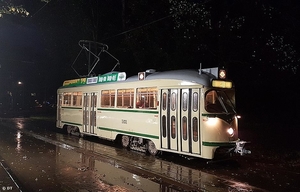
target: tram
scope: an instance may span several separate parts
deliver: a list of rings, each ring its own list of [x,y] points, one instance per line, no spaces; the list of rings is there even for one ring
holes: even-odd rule
[[[106,74],[63,81],[63,85],[57,90],[57,117],[56,126],[61,129],[65,129],[70,133],[76,133],[83,136],[88,135],[119,142],[125,147],[131,149],[149,153],[155,155],[159,152],[167,152],[179,154],[186,156],[208,159],[213,159],[217,153],[238,153],[242,155],[251,152],[243,148],[246,142],[239,139],[238,134],[238,117],[235,106],[235,91],[233,82],[227,79],[226,70],[217,68],[209,68],[196,70],[178,70],[158,72],[152,69],[141,72],[127,79],[125,72],[112,71]]]

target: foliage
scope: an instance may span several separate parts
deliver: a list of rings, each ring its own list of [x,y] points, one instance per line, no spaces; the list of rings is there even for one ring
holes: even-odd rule
[[[44,27],[48,29],[60,27],[64,28],[69,27],[76,29],[77,36],[108,44],[112,48],[121,55],[124,54],[125,62],[132,63],[135,68],[141,70],[148,68],[155,68],[160,70],[185,67],[194,68],[201,63],[208,67],[217,65],[228,67],[244,65],[250,68],[265,68],[274,67],[280,70],[296,72],[299,67],[300,59],[297,45],[299,41],[298,33],[299,27],[294,18],[297,13],[297,5],[291,10],[287,9],[294,5],[292,1],[282,3],[259,0],[252,1],[242,0],[164,0],[153,2],[148,0],[136,1],[130,1],[122,0],[117,2],[92,0],[74,0],[72,1],[54,1],[53,5],[49,5],[48,12],[44,11],[44,17],[35,19]],[[19,14],[27,17],[30,13],[21,5],[16,6],[13,1],[5,1],[1,0],[0,16],[7,14]],[[51,8],[56,9],[55,15],[56,21],[50,17],[45,17],[45,14],[51,14]],[[75,34],[71,33],[67,38],[75,38]],[[49,3],[49,0],[38,0],[43,3]],[[59,34],[50,34],[59,38]]]
[[[0,3],[0,18],[3,17],[5,16],[3,15],[19,15],[23,17],[26,17],[30,15],[29,11],[22,5],[22,1],[12,0],[1,0]],[[52,0],[37,0],[43,3],[48,3]]]
[[[29,12],[21,5],[14,5],[12,1],[7,1],[1,0],[0,3],[0,18],[4,16],[5,14],[20,15],[24,17],[28,16],[29,14]]]
[[[171,0],[171,4],[170,11],[173,15],[176,30],[178,31],[180,36],[191,43],[194,50],[198,50],[201,55],[215,57],[219,65],[229,66],[235,63],[246,64],[250,67],[267,67],[271,66],[281,70],[290,70],[295,73],[299,67],[300,60],[299,53],[296,51],[294,39],[299,40],[294,31],[298,29],[289,23],[285,23],[286,18],[286,14],[280,11],[280,6],[276,7],[268,3],[268,1],[253,1],[237,0],[233,1],[227,0],[214,0],[202,3],[197,3],[193,1],[183,0],[179,1]]]

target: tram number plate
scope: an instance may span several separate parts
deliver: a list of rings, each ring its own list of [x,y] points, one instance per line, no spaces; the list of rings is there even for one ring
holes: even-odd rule
[[[127,120],[122,119],[122,124],[127,124]]]

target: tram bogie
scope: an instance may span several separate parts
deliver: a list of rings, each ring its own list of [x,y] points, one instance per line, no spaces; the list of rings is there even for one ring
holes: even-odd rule
[[[146,143],[145,143],[143,138],[139,137],[131,137],[130,145],[130,149],[137,151],[144,152],[146,152]]]
[[[228,147],[230,151],[245,154],[244,143],[238,139],[238,122],[235,107],[235,93],[233,83],[226,79],[218,79],[218,67],[204,70],[183,70],[160,72],[150,71],[150,73],[142,72],[135,76],[127,78],[125,72],[113,72],[95,77],[78,79],[65,81],[62,87],[58,88],[57,95],[58,102],[57,109],[57,128],[65,128],[70,133],[78,133],[82,135],[91,135],[110,140],[118,141],[123,147],[155,155],[160,151],[165,151],[178,154],[208,159],[214,158],[216,150]]]

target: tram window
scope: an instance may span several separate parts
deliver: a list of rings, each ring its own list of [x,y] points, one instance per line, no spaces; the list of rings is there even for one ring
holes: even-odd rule
[[[151,87],[147,88],[138,88],[137,90],[136,107],[136,108],[140,108],[155,109],[157,108],[157,88],[155,87]]]
[[[166,135],[166,117],[164,114],[162,117],[162,135],[165,139]]]
[[[213,90],[209,91],[206,95],[206,103],[209,104],[215,104],[217,99],[217,94],[215,90]]]
[[[82,106],[82,92],[74,92],[73,95],[73,106]]]
[[[114,107],[115,99],[115,90],[103,90],[101,93],[101,107]]]
[[[92,109],[90,112],[90,125],[92,126],[96,126],[96,113],[95,108],[97,104],[97,95],[94,93],[92,93],[91,96],[91,101],[90,101],[91,103],[91,107],[95,109]],[[92,131],[91,133],[93,133]]]
[[[165,93],[163,93],[163,101],[162,99],[163,110],[166,110],[167,94]]]
[[[87,93],[84,94],[83,105],[85,107],[87,107],[89,102],[89,98],[87,94]]]
[[[226,91],[225,89],[224,94],[226,94],[226,98],[225,96],[226,100],[225,98],[226,103],[230,103],[232,106],[233,107],[235,108],[236,107],[235,104],[235,91],[231,89],[227,90]]]
[[[188,100],[188,95],[185,91],[183,94],[183,99],[182,97],[183,101],[182,106],[183,104],[182,108],[184,112],[185,111],[187,110]]]
[[[176,94],[174,91],[171,96],[171,109],[172,111],[176,110]]]
[[[133,106],[134,93],[134,89],[121,89],[117,90],[117,107],[122,108],[132,108]]]
[[[226,89],[228,90],[209,90],[205,95],[205,108],[208,112],[215,113],[234,113],[235,111],[235,94],[234,90],[230,90]]]
[[[193,110],[194,112],[198,111],[198,93],[196,92],[194,93],[193,94]]]
[[[205,98],[205,109],[209,112],[215,112],[219,113],[226,112],[220,102],[218,94],[216,90],[211,90],[207,92]]]
[[[96,111],[91,111],[90,114],[91,118],[90,116],[90,125],[92,126],[96,126]]]
[[[192,124],[193,128],[193,141],[196,142],[198,141],[198,120],[195,116],[193,119],[193,126]]]
[[[63,106],[71,106],[71,99],[72,93],[63,93]]]
[[[97,95],[94,93],[92,93],[91,100],[91,107],[95,107],[94,108],[97,106]]]
[[[235,113],[235,91],[231,89],[226,89],[228,90],[220,91],[217,92],[219,97],[224,105],[225,109],[226,107],[226,112],[233,113]]]
[[[171,119],[171,136],[174,140],[176,137],[176,121],[175,116],[172,116]]]
[[[182,136],[183,140],[187,140],[187,117],[184,116],[182,119]]]

